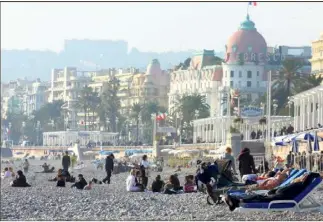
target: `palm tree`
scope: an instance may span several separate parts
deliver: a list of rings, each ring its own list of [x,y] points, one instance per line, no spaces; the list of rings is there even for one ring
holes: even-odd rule
[[[182,130],[183,128],[184,123],[186,123],[186,125],[190,125],[191,121],[195,119],[196,117],[199,118],[205,118],[209,116],[209,112],[210,106],[207,104],[205,96],[199,95],[200,94],[196,94],[192,95],[185,95],[178,99],[177,103],[176,101],[174,112],[173,115],[177,113],[181,113],[183,118],[181,119],[180,124]],[[194,115],[199,114],[196,116]]]
[[[308,84],[305,84],[301,86],[301,90],[299,91],[305,91],[312,88],[320,85],[323,81],[323,77],[322,76],[316,77],[315,75],[311,75],[307,77],[306,82]]]
[[[81,91],[78,99],[78,103],[79,107],[83,109],[84,115],[84,126],[85,132],[87,129],[87,121],[88,111],[90,106],[91,98],[93,92],[91,87],[85,86]]]
[[[286,98],[295,94],[298,92],[298,87],[307,83],[306,79],[299,70],[304,66],[304,61],[303,59],[295,58],[287,58],[289,59],[285,59],[282,63],[282,67],[279,73],[278,79],[274,80],[272,85],[273,89],[273,95],[279,94],[284,91],[284,95]]]
[[[119,112],[121,104],[120,103],[120,99],[117,94],[118,94],[120,86],[119,80],[116,77],[112,76],[110,80],[104,84],[103,89],[103,91],[101,95],[101,103],[103,108],[104,108],[106,116],[110,123],[111,129],[114,133],[115,132],[117,127],[116,124],[118,116],[120,116]]]
[[[143,111],[143,106],[141,104],[137,103],[135,103],[131,108],[131,117],[136,123],[136,142],[138,145],[139,131],[139,120],[141,113],[142,109]]]
[[[94,130],[94,123],[95,117],[95,113],[98,111],[99,105],[101,102],[101,101],[100,97],[99,97],[97,92],[93,91],[91,95],[91,99],[89,105],[92,112],[92,127]]]

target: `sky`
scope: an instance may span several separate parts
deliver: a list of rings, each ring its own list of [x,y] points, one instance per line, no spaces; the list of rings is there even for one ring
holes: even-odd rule
[[[246,18],[248,2],[222,3],[108,3],[59,3],[43,2],[41,3],[1,3],[1,49],[22,49],[59,51],[63,49],[65,39],[91,39],[124,40],[128,42],[130,47],[135,47],[141,51],[152,51],[156,52],[177,51],[192,49],[213,49],[217,51],[223,51],[227,40],[238,28],[240,23]],[[312,41],[318,39],[323,30],[323,3],[281,3],[258,2],[258,6],[249,6],[250,19],[255,22],[257,30],[265,37],[268,46],[284,45],[295,46],[311,45]]]

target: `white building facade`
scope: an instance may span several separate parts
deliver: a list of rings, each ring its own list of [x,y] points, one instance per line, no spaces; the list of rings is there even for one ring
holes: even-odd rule
[[[28,87],[26,89],[26,93],[24,96],[24,111],[25,115],[30,116],[33,112],[38,110],[44,105],[47,103],[47,91],[49,84],[44,82],[40,82],[39,78],[37,81],[33,83]]]
[[[292,97],[291,100],[294,105],[294,129],[299,132],[302,131],[313,128],[317,128],[319,124],[323,125],[323,82],[321,85],[316,87],[300,93]]]

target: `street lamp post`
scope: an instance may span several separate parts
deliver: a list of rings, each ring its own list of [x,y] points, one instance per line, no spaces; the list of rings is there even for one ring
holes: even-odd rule
[[[36,142],[37,140],[37,145],[39,145],[39,140],[40,126],[40,121],[37,121],[36,127],[37,137]]]
[[[152,113],[151,116],[151,117],[153,124],[153,132],[152,139],[153,141],[152,140],[153,147],[156,140],[157,123],[156,117],[156,113]]]
[[[183,113],[181,112],[180,111],[178,115],[179,117],[179,146],[181,146],[182,140],[182,125]]]
[[[291,116],[291,106],[293,103],[294,102],[290,100],[290,97],[288,97],[288,101],[289,99],[288,104],[289,112],[289,116]]]
[[[11,132],[12,124],[10,121],[8,125],[9,130],[8,135],[8,142],[10,140],[10,136]]]
[[[199,110],[195,110],[194,116],[195,114],[195,119],[198,119],[199,115]]]
[[[25,133],[26,122],[24,120],[22,123],[22,143],[24,141]]]

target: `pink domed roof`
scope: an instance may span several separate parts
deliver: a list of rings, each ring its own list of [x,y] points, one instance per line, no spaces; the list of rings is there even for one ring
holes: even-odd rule
[[[243,57],[244,62],[251,62],[256,60],[260,62],[264,62],[266,58],[267,46],[266,42],[263,36],[259,33],[257,31],[253,22],[250,20],[248,15],[247,19],[241,23],[239,30],[234,33],[229,39],[226,45],[226,57],[225,61],[228,63],[235,63]]]

